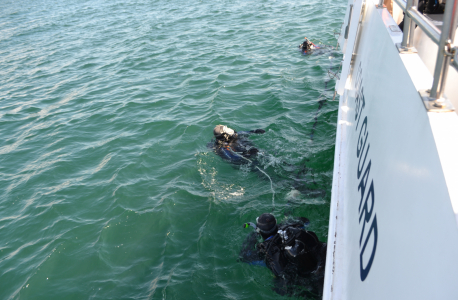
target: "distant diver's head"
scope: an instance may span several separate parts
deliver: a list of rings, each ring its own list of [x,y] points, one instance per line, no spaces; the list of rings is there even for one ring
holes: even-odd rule
[[[256,224],[257,230],[261,235],[264,239],[266,239],[271,236],[275,234],[277,231],[277,223],[275,218],[272,214],[268,213],[264,213],[256,219]]]
[[[214,135],[217,140],[223,140],[227,141],[231,139],[236,137],[237,135],[234,130],[224,125],[217,125],[214,129]]]

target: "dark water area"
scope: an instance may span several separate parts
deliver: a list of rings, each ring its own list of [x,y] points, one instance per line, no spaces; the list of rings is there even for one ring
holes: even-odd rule
[[[323,241],[327,240],[335,136],[338,102],[332,101],[334,81],[328,74],[330,67],[337,68],[342,55],[332,49],[318,55],[302,56],[297,47],[306,36],[316,43],[336,45],[335,31],[339,31],[344,15],[345,1],[170,1],[166,0],[114,1],[0,1],[0,208],[0,299],[293,299],[272,292],[273,276],[268,269],[237,262],[240,246],[251,229],[242,229],[242,224],[253,220],[263,212],[273,212],[280,222],[290,215],[308,217],[311,221],[309,228]],[[260,152],[260,167],[270,178],[245,166],[235,168],[206,148],[216,124],[225,124],[237,130],[266,129],[266,134],[249,136]],[[296,188],[302,192],[292,197],[290,192]]]

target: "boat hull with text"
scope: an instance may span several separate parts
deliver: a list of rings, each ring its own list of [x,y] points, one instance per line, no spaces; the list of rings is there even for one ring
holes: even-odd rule
[[[350,0],[339,43],[344,53],[341,77],[336,85],[339,101],[339,106],[326,269],[323,299],[456,299],[458,292],[458,228],[457,224],[458,202],[458,116],[453,109],[439,111],[427,110],[420,92],[430,89],[433,83],[433,75],[425,60],[428,55],[436,57],[437,51],[433,53],[398,50],[404,36],[389,12],[372,1]],[[456,70],[450,68],[448,96],[453,105],[458,96],[450,79],[455,77]]]

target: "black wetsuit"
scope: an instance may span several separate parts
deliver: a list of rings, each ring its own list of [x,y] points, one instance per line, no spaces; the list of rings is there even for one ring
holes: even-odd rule
[[[239,256],[240,260],[255,265],[262,265],[261,261],[273,272],[276,277],[274,290],[281,295],[295,295],[306,296],[311,294],[317,296],[321,296],[324,278],[324,269],[326,257],[326,243],[320,242],[314,232],[303,229],[304,223],[301,221],[289,221],[287,224],[281,224],[278,228],[278,232],[272,236],[259,243],[257,239],[257,233],[254,232],[248,236],[243,246]],[[282,230],[285,234],[281,234]]]
[[[235,137],[230,138],[226,140],[222,139],[216,139],[211,142],[208,146],[214,150],[216,154],[217,154],[224,159],[238,165],[243,164],[249,163],[253,161],[259,151],[253,145],[246,137],[247,136],[252,133],[264,133],[265,131],[261,129],[249,131],[242,131],[235,134]]]

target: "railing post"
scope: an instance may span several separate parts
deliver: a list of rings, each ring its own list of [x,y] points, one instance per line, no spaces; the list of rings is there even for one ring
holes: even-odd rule
[[[448,68],[452,57],[450,53],[452,47],[458,20],[458,13],[457,9],[458,5],[458,0],[447,0],[445,10],[443,24],[441,35],[439,43],[438,52],[434,74],[434,79],[430,94],[430,98],[434,99],[436,100],[434,106],[439,107],[445,106],[445,103],[443,95],[448,72]]]
[[[408,11],[412,5],[413,4],[413,0],[407,0],[406,9],[404,17],[403,37],[402,43],[401,44],[401,48],[405,48],[404,49],[408,47],[408,43],[410,47],[409,36],[411,32],[411,27],[415,27],[411,19],[408,15]]]
[[[415,23],[412,17],[413,10],[415,10],[419,0],[408,0],[406,4],[405,9],[403,33],[403,39],[401,44],[396,45],[400,53],[416,53],[417,51],[413,45],[414,39]]]
[[[407,47],[408,48],[409,48],[413,47],[414,39],[415,23],[412,18],[409,17],[410,21],[410,30],[408,38]],[[413,6],[414,7],[416,8],[418,5],[418,0],[414,0],[410,2],[412,2],[412,6],[408,8],[409,12]]]

